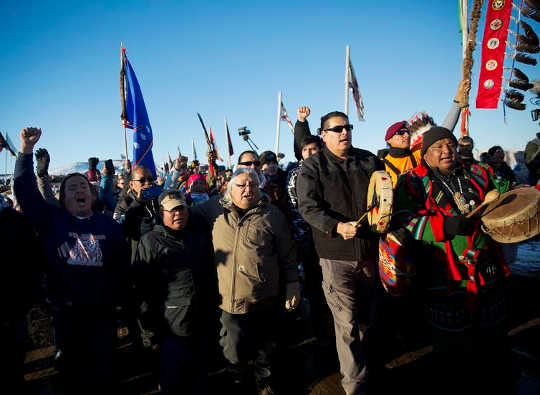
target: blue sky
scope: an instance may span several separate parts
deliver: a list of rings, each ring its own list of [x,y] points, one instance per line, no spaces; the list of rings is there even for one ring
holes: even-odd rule
[[[204,138],[195,112],[200,112],[208,126],[212,126],[221,152],[225,153],[224,115],[228,119],[236,155],[249,147],[238,135],[237,128],[245,125],[251,129],[253,139],[262,150],[273,149],[276,120],[277,92],[282,90],[284,103],[294,123],[298,105],[310,105],[312,130],[316,128],[322,115],[333,110],[343,110],[345,45],[351,45],[351,57],[366,107],[366,122],[358,122],[351,98],[350,117],[355,126],[353,145],[375,152],[384,146],[384,134],[388,125],[425,110],[438,122],[443,120],[455,95],[461,72],[461,49],[457,18],[457,1],[447,0],[405,2],[392,0],[383,2],[349,1],[208,1],[204,2],[156,1],[41,1],[1,2],[0,7],[0,41],[1,61],[0,130],[8,133],[18,146],[18,132],[25,126],[40,126],[44,131],[39,145],[50,150],[53,168],[93,156],[118,159],[123,150],[123,133],[120,122],[119,77],[119,48],[122,40],[141,85],[154,134],[154,159],[160,164],[169,152],[175,156],[177,146],[191,155],[191,138],[194,137],[199,157],[205,151]],[[501,107],[497,110],[476,110],[472,105],[471,134],[482,151],[497,143],[508,149],[520,149],[538,132],[538,124],[531,121],[530,110],[535,107],[529,104],[526,111],[509,110],[505,126]],[[280,150],[293,161],[292,134],[282,122]],[[480,48],[476,48],[471,104],[476,96]],[[536,78],[535,68],[519,65],[532,81]],[[477,42],[481,42],[483,25],[481,21]],[[536,22],[528,21],[536,29]]]

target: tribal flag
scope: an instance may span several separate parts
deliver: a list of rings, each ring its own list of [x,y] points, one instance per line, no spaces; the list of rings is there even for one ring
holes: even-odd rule
[[[212,130],[211,126],[209,129],[210,131],[210,137],[212,145],[214,149],[216,155],[216,159],[222,162],[223,162],[223,159],[220,157],[215,140]]]
[[[233,155],[234,153],[232,144],[231,140],[230,135],[228,124],[226,118],[225,120],[226,137],[227,139],[228,149],[229,157]]]
[[[485,21],[484,34],[482,45],[481,66],[478,91],[476,99],[476,108],[489,109],[489,108],[496,109],[500,99],[503,75],[506,44],[512,8],[512,1],[490,0],[488,4]]]
[[[292,122],[288,116],[287,112],[282,101],[281,100],[280,107],[280,118],[282,121],[286,121],[289,126],[289,127],[294,134],[294,127],[292,123]]]
[[[359,90],[358,83],[354,71],[352,64],[349,59],[348,72],[349,76],[348,81],[348,87],[352,90],[352,94],[355,104],[357,111],[358,117],[360,121],[365,121],[364,114],[364,107],[361,94]]]
[[[153,139],[152,131],[140,86],[133,69],[125,53],[125,49],[122,47],[122,64],[121,77],[122,113],[121,118],[125,127],[134,130],[133,143],[133,167],[142,166],[147,167],[155,178],[156,176],[156,169],[152,153]]]

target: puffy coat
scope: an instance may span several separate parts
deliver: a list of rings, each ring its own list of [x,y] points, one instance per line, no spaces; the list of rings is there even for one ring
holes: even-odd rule
[[[193,212],[200,212],[212,226],[212,235],[214,250],[214,260],[216,265],[221,309],[232,314],[240,314],[263,310],[279,302],[280,287],[289,282],[298,281],[298,271],[296,261],[296,250],[284,216],[279,209],[269,203],[266,196],[262,195],[258,202],[242,216],[239,215],[233,204],[217,196],[205,203],[193,208]]]

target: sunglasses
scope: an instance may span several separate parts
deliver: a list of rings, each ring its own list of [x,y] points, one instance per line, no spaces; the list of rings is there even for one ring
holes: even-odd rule
[[[134,179],[131,181],[137,181],[143,184],[147,182],[149,183],[153,183],[154,181],[153,177],[143,177],[139,179]]]
[[[349,132],[353,129],[353,125],[349,124],[345,124],[347,125],[340,125],[330,128],[325,129],[322,131],[330,131],[336,133],[341,133],[343,130],[344,129],[348,132]]]
[[[252,165],[256,167],[260,166],[261,162],[259,161],[247,161],[245,162],[240,162],[237,164],[244,166],[249,167],[253,166]]]
[[[410,134],[409,130],[407,129],[402,129],[398,131],[397,130],[396,134],[401,136],[405,134]]]

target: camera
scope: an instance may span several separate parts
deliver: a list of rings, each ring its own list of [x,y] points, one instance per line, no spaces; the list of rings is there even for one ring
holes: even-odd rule
[[[245,125],[244,127],[238,128],[239,137],[240,136],[242,136],[245,140],[247,137],[251,132]]]

